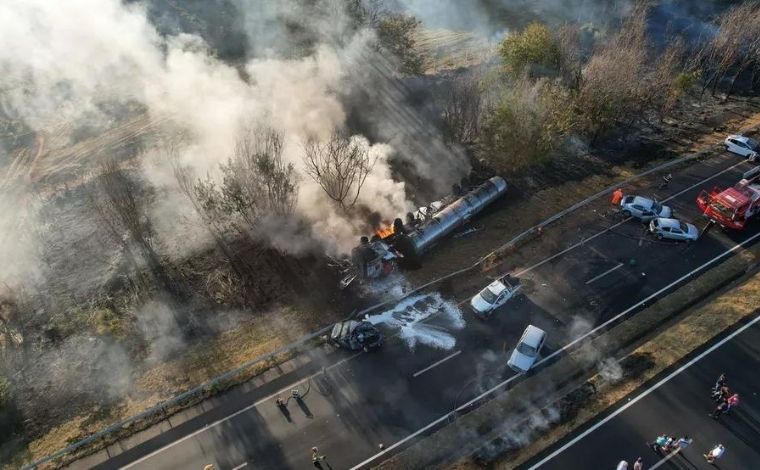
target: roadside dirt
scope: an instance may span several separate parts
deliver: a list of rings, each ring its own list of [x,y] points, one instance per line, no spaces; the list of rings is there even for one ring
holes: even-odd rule
[[[760,296],[760,273],[755,273],[738,285],[685,313],[682,319],[636,348],[621,359],[622,376],[619,381],[610,381],[602,374],[596,374],[570,394],[564,398],[564,412],[567,420],[545,432],[529,446],[488,464],[490,468],[505,470],[515,468],[590,421],[649,381],[705,344],[758,312],[757,300]],[[474,462],[459,462],[449,468],[453,470],[472,470],[484,467]],[[705,283],[701,278],[695,283]]]

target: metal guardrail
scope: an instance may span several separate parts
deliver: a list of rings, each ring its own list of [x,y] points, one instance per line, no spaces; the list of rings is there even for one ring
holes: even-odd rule
[[[215,377],[194,388],[162,402],[145,411],[114,424],[66,447],[52,454],[24,466],[21,470],[31,470],[71,453],[100,439],[124,429],[139,421],[151,419],[166,413],[167,409],[177,406],[190,399],[201,396],[225,381],[243,372],[250,367],[284,353],[295,351],[306,343],[329,332],[332,324],[265,355],[251,360],[233,369]],[[403,296],[378,303],[352,314],[353,317],[359,317],[390,304],[395,303],[441,282],[481,266],[489,258],[501,251],[516,244],[537,231],[555,222],[568,214],[613,191],[618,187],[654,173],[664,170],[688,161],[697,159],[720,145],[715,145],[706,150],[673,160],[625,179],[575,204],[517,235],[507,242],[481,258],[472,265],[435,279],[407,292]]]

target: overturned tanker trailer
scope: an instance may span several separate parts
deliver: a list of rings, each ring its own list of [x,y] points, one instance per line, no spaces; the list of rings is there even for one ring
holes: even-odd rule
[[[507,182],[501,177],[495,176],[467,192],[460,197],[452,196],[442,201],[437,201],[412,213],[407,214],[405,223],[398,217],[391,226],[379,229],[372,238],[362,237],[359,245],[352,250],[350,266],[347,266],[340,284],[343,289],[357,279],[370,280],[386,276],[395,270],[401,264],[411,266],[419,264],[419,257],[443,238],[467,222],[475,215],[506,192],[508,187]]]

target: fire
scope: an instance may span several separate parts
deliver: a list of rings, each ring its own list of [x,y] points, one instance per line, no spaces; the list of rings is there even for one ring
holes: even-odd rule
[[[385,227],[377,229],[375,232],[376,235],[382,239],[384,239],[394,234],[394,229],[393,225],[389,225]]]

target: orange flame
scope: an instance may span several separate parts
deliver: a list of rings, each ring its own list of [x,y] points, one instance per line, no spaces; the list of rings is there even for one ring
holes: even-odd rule
[[[382,239],[384,239],[394,234],[394,229],[393,225],[389,225],[385,227],[377,229],[374,233]]]

